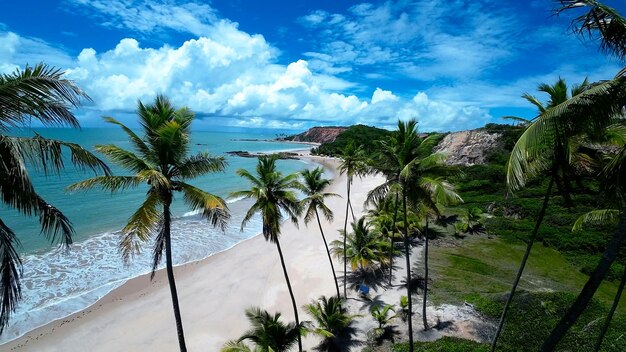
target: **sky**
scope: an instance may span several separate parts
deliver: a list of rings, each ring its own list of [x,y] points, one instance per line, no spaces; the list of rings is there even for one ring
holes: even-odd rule
[[[489,122],[503,123],[502,116],[534,117],[537,110],[520,96],[526,92],[545,99],[536,89],[540,83],[553,83],[561,76],[571,85],[588,78],[593,81],[612,78],[624,64],[598,51],[598,43],[575,36],[569,26],[576,12],[554,16],[556,1],[548,0],[420,0],[416,1],[280,0],[216,0],[212,1],[172,0],[147,1],[125,0],[1,0],[0,5],[0,73],[8,73],[41,61],[59,68],[94,100],[75,112],[84,127],[103,126],[102,116],[113,116],[130,125],[137,125],[134,114],[138,100],[148,104],[158,94],[166,94],[176,106],[187,106],[196,113],[195,128],[207,130],[225,128],[261,128],[283,130],[304,130],[313,126],[364,124],[392,129],[398,120],[418,119],[420,131],[453,131],[480,127]],[[608,0],[604,2],[626,14],[626,3]]]

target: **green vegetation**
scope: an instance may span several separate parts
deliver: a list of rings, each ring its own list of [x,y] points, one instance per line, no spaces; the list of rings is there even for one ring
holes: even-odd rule
[[[391,135],[391,131],[374,127],[362,125],[349,126],[344,132],[340,133],[334,142],[329,143],[325,143],[317,148],[313,148],[316,154],[332,156],[339,156],[343,154],[345,149],[349,144],[353,144],[359,147],[364,153],[369,154],[374,153],[377,149],[377,142],[386,139]]]
[[[414,344],[414,351],[419,352],[485,352],[489,350],[487,345],[467,340],[449,337],[444,337],[432,342],[418,342]],[[391,351],[394,352],[409,352],[409,347],[408,343],[403,343],[394,345]]]

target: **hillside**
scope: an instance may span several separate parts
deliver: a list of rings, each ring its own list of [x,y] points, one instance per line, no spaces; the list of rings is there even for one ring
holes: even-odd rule
[[[286,137],[282,140],[302,142],[325,143],[329,143],[332,142],[343,132],[349,128],[346,127],[314,127],[304,132],[299,134]]]

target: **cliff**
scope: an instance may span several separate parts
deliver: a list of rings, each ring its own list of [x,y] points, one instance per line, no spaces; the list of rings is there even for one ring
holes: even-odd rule
[[[287,137],[283,140],[287,140],[300,142],[329,143],[335,141],[338,135],[343,132],[348,128],[346,127],[314,127],[302,133],[292,136]]]
[[[488,152],[494,149],[499,145],[501,133],[491,133],[481,129],[476,130],[464,131],[450,133],[444,137],[442,141],[432,150],[446,155],[446,163],[450,165],[459,165],[468,166],[485,163],[485,159]]]

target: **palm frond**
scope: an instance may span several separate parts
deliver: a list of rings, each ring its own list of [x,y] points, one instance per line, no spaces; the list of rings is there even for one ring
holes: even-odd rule
[[[71,81],[64,78],[64,72],[54,67],[40,63],[32,67],[27,65],[21,72],[18,68],[14,73],[0,75],[0,117],[0,129],[6,129],[7,127],[23,125],[27,122],[26,118],[30,116],[37,119],[46,126],[67,126],[79,128],[79,122],[72,113],[72,109],[80,106],[83,100],[91,100],[86,94]]]
[[[219,172],[223,172],[227,164],[223,157],[215,157],[206,152],[201,152],[197,154],[186,158],[179,163],[181,164],[175,166],[172,171],[172,177],[179,177],[184,180],[187,179],[191,179],[211,173]]]
[[[20,279],[22,275],[21,262],[16,247],[19,247],[19,242],[14,232],[0,220],[0,300],[0,334],[9,323],[10,315],[15,312],[16,307],[21,297],[21,292]]]
[[[123,259],[127,261],[135,254],[139,253],[141,248],[141,244],[149,240],[151,234],[159,227],[161,216],[157,208],[161,201],[155,192],[150,191],[142,204],[130,218],[127,224],[122,231],[122,237],[120,241],[120,247]]]
[[[106,156],[110,160],[119,166],[134,173],[138,173],[145,170],[155,169],[155,166],[150,164],[144,159],[131,152],[115,145],[97,145],[96,150]]]
[[[116,119],[112,117],[103,117],[103,120],[109,123],[120,126],[125,133],[127,134],[133,145],[139,152],[143,158],[147,159],[151,159],[152,155],[151,156],[151,151],[148,145],[136,134],[132,130],[122,123]]]
[[[621,214],[621,210],[611,209],[603,209],[601,210],[594,210],[586,213],[580,216],[575,222],[572,228],[572,232],[581,231],[585,225],[601,225],[608,224],[617,223]]]
[[[93,154],[77,144],[51,139],[45,138],[38,134],[33,137],[19,137],[1,136],[1,143],[15,150],[15,154],[19,155],[24,160],[37,169],[47,173],[52,172],[57,173],[65,167],[63,157],[63,148],[67,148],[70,152],[72,164],[81,170],[89,169],[95,172],[101,171],[107,175],[111,173],[107,165]]]
[[[560,0],[561,7],[555,10],[556,14],[560,14],[564,12],[585,7],[588,11],[572,20],[571,26],[572,30],[583,37],[591,40],[597,38],[601,39],[600,49],[621,59],[626,58],[626,20],[614,9],[595,0]]]
[[[183,198],[186,204],[193,210],[198,210],[202,212],[202,216],[209,220],[212,226],[217,227],[224,230],[230,217],[229,210],[225,201],[219,197],[183,182],[175,182],[173,187],[178,188],[183,192]]]
[[[104,190],[112,193],[130,188],[136,187],[145,182],[144,178],[136,176],[98,176],[96,177],[77,182],[66,187],[66,191],[73,191],[88,190],[96,187],[100,187]]]

